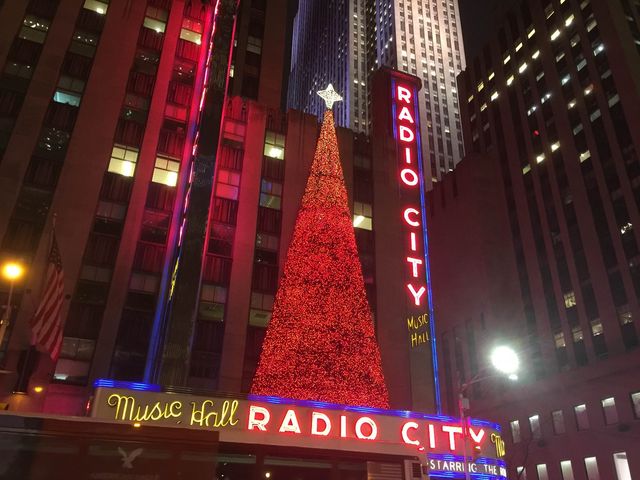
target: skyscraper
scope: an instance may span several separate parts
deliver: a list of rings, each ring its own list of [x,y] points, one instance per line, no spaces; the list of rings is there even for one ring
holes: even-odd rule
[[[444,369],[444,402],[452,413],[457,407],[458,382],[481,374],[492,346],[504,342],[516,347],[522,359],[518,382],[509,385],[488,381],[470,388],[472,414],[484,414],[502,422],[512,477],[629,479],[640,474],[637,454],[640,442],[634,433],[640,425],[639,337],[640,295],[640,236],[636,226],[640,218],[640,139],[639,130],[640,13],[631,1],[607,2],[588,0],[528,1],[516,5],[458,80],[463,98],[463,125],[468,158],[432,192],[430,221],[435,295],[440,307],[439,336]]]
[[[321,84],[331,82],[346,97],[345,105],[335,112],[338,124],[367,133],[371,126],[370,74],[379,67],[386,66],[415,75],[421,79],[423,84],[420,106],[423,158],[427,186],[455,167],[463,156],[463,145],[456,77],[465,67],[465,63],[457,0],[448,0],[444,2],[420,0],[336,0],[331,2],[301,1],[294,25],[294,39],[288,100],[289,106],[319,115],[323,107],[315,100],[309,100],[309,91],[319,88]]]

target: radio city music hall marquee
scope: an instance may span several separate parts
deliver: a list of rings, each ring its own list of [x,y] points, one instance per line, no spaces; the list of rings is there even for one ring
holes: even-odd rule
[[[269,397],[221,398],[161,392],[158,386],[145,386],[156,391],[121,388],[124,384],[98,380],[91,408],[91,417],[138,426],[155,425],[219,431],[220,442],[313,448],[357,452],[367,452],[418,458],[432,472],[464,472],[462,427],[456,418],[403,411],[384,410]],[[470,420],[466,451],[475,453],[469,469],[471,473],[481,473],[497,480],[505,478],[504,447],[498,425],[480,420]]]

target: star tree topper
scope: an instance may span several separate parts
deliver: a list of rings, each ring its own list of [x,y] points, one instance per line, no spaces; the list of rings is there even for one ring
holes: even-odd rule
[[[342,101],[343,97],[338,94],[334,89],[331,82],[326,89],[318,91],[317,93],[325,102],[327,109],[332,109],[333,104],[336,102]]]

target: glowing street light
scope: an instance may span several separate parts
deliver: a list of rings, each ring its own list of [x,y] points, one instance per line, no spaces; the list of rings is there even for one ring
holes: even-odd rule
[[[499,346],[493,350],[490,357],[492,365],[497,371],[506,375],[510,378],[516,374],[519,369],[520,363],[517,353],[511,348],[507,346]]]
[[[0,272],[3,278],[9,281],[9,291],[4,312],[0,321],[0,345],[2,345],[9,324],[11,313],[11,306],[14,284],[18,280],[24,275],[25,269],[21,263],[14,261],[7,261],[1,267]]]

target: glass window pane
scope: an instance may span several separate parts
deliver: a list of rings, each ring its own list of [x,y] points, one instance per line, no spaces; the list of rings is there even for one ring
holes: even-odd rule
[[[566,432],[564,421],[563,412],[561,409],[556,411],[552,412],[552,417],[554,432],[556,434],[562,434]]]
[[[632,480],[626,452],[620,452],[613,455],[614,459],[614,463],[616,471],[617,476],[617,480]]]
[[[538,480],[549,480],[547,468],[546,464],[538,464],[536,468],[537,468]]]
[[[539,415],[534,415],[530,417],[529,416],[529,421],[531,430],[532,438],[536,440],[541,438],[541,433],[540,426]]]
[[[563,480],[575,480],[573,472],[572,465],[570,460],[563,460],[565,461],[561,461],[561,471]]]
[[[158,33],[164,33],[166,25],[165,23],[158,20],[147,17],[146,16],[143,23],[144,27],[154,30]]]
[[[612,397],[604,399],[601,402],[605,419],[605,424],[609,425],[614,424],[618,422],[618,417],[615,403],[615,399]]]
[[[587,480],[600,480],[597,462],[596,457],[590,457],[584,459],[585,467],[587,474]]]
[[[520,432],[519,421],[515,420],[510,422],[510,426],[511,430],[513,443],[519,443],[521,439]]]
[[[574,407],[575,416],[576,418],[576,422],[578,430],[583,430],[589,428],[589,423],[586,405],[582,404]]]
[[[632,405],[633,403],[634,414],[636,418],[640,418],[640,392],[635,392],[631,394]]]

